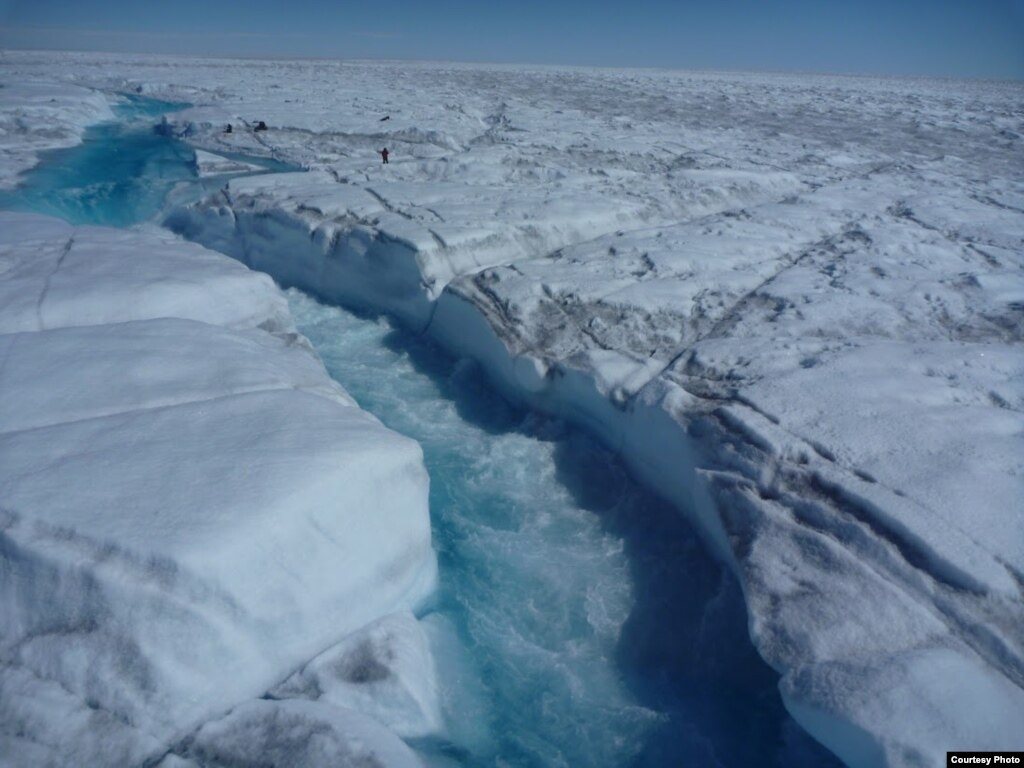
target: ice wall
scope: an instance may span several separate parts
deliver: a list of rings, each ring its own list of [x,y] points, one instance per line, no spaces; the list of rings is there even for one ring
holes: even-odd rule
[[[0,763],[35,764],[143,764],[167,753],[229,756],[254,747],[245,733],[276,722],[322,734],[322,721],[333,724],[322,753],[310,752],[308,765],[335,765],[344,756],[401,766],[417,761],[397,736],[348,708],[251,702],[218,725],[207,725],[238,705],[258,698],[316,656],[375,619],[421,606],[435,587],[436,565],[430,537],[426,477],[419,445],[384,428],[330,379],[304,339],[294,333],[284,298],[269,279],[226,258],[161,233],[74,227],[41,216],[0,213],[0,360],[0,562],[5,576],[0,582]]]
[[[799,722],[850,765],[928,765],[938,744],[1020,748],[1017,720],[1024,707],[1024,625],[1020,593],[1022,552],[1015,522],[1020,484],[1022,370],[1014,300],[1021,288],[1015,215],[992,224],[981,247],[924,234],[917,218],[949,216],[966,198],[956,189],[925,199],[930,183],[881,170],[762,204],[746,189],[732,198],[738,209],[671,225],[638,227],[643,218],[627,205],[592,231],[527,190],[506,190],[499,211],[534,206],[532,258],[513,258],[508,244],[521,242],[519,221],[491,215],[467,262],[447,238],[394,201],[413,196],[410,184],[342,184],[322,173],[245,181],[170,219],[171,228],[330,300],[392,313],[452,351],[479,360],[499,389],[512,399],[583,425],[620,452],[634,473],[692,517],[714,551],[734,568],[745,588],[753,642],[781,674],[783,699]],[[429,206],[450,228],[471,215],[461,202],[474,188],[450,193]],[[893,205],[899,193],[917,195],[914,210]],[[768,174],[758,189],[773,189],[777,179]]]

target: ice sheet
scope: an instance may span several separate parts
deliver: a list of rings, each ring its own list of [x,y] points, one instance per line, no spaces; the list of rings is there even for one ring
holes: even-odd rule
[[[63,78],[70,67],[90,62],[89,86],[124,87],[206,105],[173,117],[174,128],[203,150],[259,152],[308,167],[312,173],[242,181],[171,220],[175,229],[326,298],[393,313],[457,351],[480,359],[505,394],[586,425],[615,447],[640,477],[689,512],[744,581],[755,644],[783,674],[786,703],[802,723],[852,765],[921,765],[963,741],[1024,747],[1017,732],[997,717],[983,722],[971,713],[981,693],[1005,712],[1023,712],[1022,541],[1017,520],[1024,492],[1021,376],[1024,162],[1020,83],[353,62],[160,62],[142,56],[16,54],[5,65],[20,76]],[[936,695],[939,679],[962,680],[966,698]],[[385,145],[393,153],[386,167],[375,153]]]

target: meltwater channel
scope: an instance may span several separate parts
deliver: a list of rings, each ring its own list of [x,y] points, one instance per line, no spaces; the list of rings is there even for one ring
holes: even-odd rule
[[[320,354],[332,376],[387,426],[421,441],[431,479],[433,533],[441,568],[441,591],[432,610],[454,638],[439,660],[450,738],[413,744],[428,764],[451,766],[830,766],[838,763],[788,717],[777,694],[775,674],[759,659],[748,639],[740,589],[731,576],[704,553],[696,537],[677,512],[633,483],[616,459],[587,436],[563,424],[511,407],[489,388],[477,368],[396,327],[387,320],[353,314],[292,289],[287,292],[296,323]],[[176,105],[135,98],[119,109],[119,121],[91,128],[79,147],[47,153],[18,189],[2,194],[0,207],[54,214],[72,222],[124,226],[158,217],[171,193],[176,201],[200,196],[211,182],[197,179],[193,152],[187,145],[154,129],[153,119]]]
[[[131,95],[112,109],[118,119],[90,127],[84,134],[82,143],[76,146],[42,153],[42,162],[23,176],[17,188],[0,191],[0,209],[37,212],[58,217],[75,224],[90,224],[123,227],[151,219],[158,215],[171,194],[178,203],[189,202],[224,183],[218,177],[198,178],[194,151],[187,144],[172,137],[153,122],[168,112],[188,106]],[[294,167],[267,158],[245,158],[268,171],[296,170]]]

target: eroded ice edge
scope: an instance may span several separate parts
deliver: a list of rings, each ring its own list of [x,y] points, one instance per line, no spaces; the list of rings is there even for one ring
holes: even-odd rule
[[[1023,748],[1024,530],[1019,524],[1024,490],[1024,276],[1024,119],[1021,84],[354,63],[157,61],[143,57],[7,54],[9,76],[69,81],[107,90],[129,89],[203,105],[175,116],[176,130],[206,152],[262,154],[304,165],[310,172],[241,179],[170,220],[175,231],[334,302],[388,312],[455,352],[476,358],[507,397],[586,426],[621,454],[636,476],[677,504],[739,577],[748,603],[751,637],[762,656],[779,671],[785,704],[800,723],[850,765],[928,765],[946,748]],[[224,123],[265,119],[270,131],[221,133]],[[254,703],[231,732],[239,733],[270,704]],[[394,153],[386,169],[373,156],[384,144]]]

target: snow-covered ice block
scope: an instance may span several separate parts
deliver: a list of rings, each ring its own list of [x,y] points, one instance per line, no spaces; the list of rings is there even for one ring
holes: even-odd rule
[[[250,207],[262,207],[260,203],[268,200],[289,201],[297,212],[304,212],[328,218],[344,218],[348,217],[367,220],[380,215],[387,210],[382,201],[363,188],[353,185],[341,184],[327,171],[312,171],[258,175],[231,180],[226,187],[230,199],[239,201],[239,209]]]
[[[6,569],[17,576],[4,582],[3,655],[43,677],[60,680],[69,690],[153,734],[168,737],[245,698],[258,696],[283,676],[349,632],[393,609],[417,607],[434,588],[434,563],[426,505],[426,478],[418,445],[388,432],[363,412],[306,392],[279,390],[132,412],[6,434],[0,440]]]
[[[1003,563],[1024,564],[1024,536],[1014,535],[1024,494],[1024,418],[1019,409],[1024,400],[1024,356],[1011,345],[940,341],[915,343],[861,340],[815,354],[807,346],[802,353],[734,340],[700,347],[699,359],[724,367],[739,354],[758,367],[755,378],[736,381],[739,394],[810,446],[870,484],[878,483],[930,511],[926,515],[910,517],[910,509],[901,510],[901,525],[925,539],[950,542],[949,553],[969,556],[976,544]],[[998,589],[1013,594],[1017,589],[1004,572]],[[978,565],[963,568],[967,573],[977,573]]]
[[[159,230],[150,230],[141,242],[138,233],[93,227],[76,227],[46,216],[0,212],[0,334],[73,325],[87,325],[164,317],[181,317],[229,327],[260,327],[270,331],[288,331],[293,329],[285,300],[268,276],[254,273],[224,257]]]
[[[424,327],[430,314],[419,265],[417,246],[433,242],[425,229],[387,211],[378,200],[359,188],[337,184],[326,173],[314,172],[252,177],[231,182],[227,191],[199,206],[179,210],[168,217],[168,227],[183,236],[237,258],[254,269],[270,273],[282,284],[308,290],[323,298],[373,310],[387,309],[406,319],[414,327]],[[383,218],[392,221],[389,233],[377,228]],[[279,203],[285,197],[291,204]]]
[[[568,243],[583,241],[621,229],[640,226],[657,211],[654,203],[639,201],[619,189],[595,190],[582,183],[571,188],[456,184],[445,181],[397,180],[363,183],[323,171],[233,179],[225,190],[196,205],[176,211],[168,220],[169,227],[188,238],[228,253],[290,285],[298,286],[331,300],[395,314],[417,330],[429,323],[431,305],[454,278],[490,267],[552,253]],[[723,171],[714,175],[715,201],[704,206],[713,212],[734,203],[771,196],[780,184],[789,192],[801,186],[786,174],[741,172],[742,182],[732,189],[733,176]]]
[[[152,231],[115,232],[67,225],[40,217],[4,215],[1,289],[15,299],[26,284],[37,288],[34,313],[15,301],[0,308],[0,328],[31,328],[0,334],[2,404],[0,408],[0,609],[0,755],[16,762],[65,764],[72,753],[92,765],[139,764],[159,756],[203,723],[248,699],[256,698],[340,639],[381,616],[421,606],[435,589],[436,561],[431,545],[425,470],[419,445],[385,428],[331,381],[304,339],[294,334],[284,297],[265,276],[255,275],[229,259]]]
[[[988,751],[1020,751],[1024,743],[1019,731],[1024,702],[1021,689],[962,648],[952,649],[940,646],[914,649],[885,660],[841,662],[803,670],[783,680],[782,693],[793,715],[850,766],[899,765],[933,765],[944,744]],[[820,707],[809,706],[805,688],[818,692],[829,691],[828,704]],[[856,711],[857,727],[851,727],[848,711]],[[958,700],[955,710],[945,703],[952,698]],[[914,733],[914,740],[906,739],[902,733]]]
[[[545,257],[492,268],[453,281],[440,299],[430,331],[448,346],[480,359],[489,355],[476,340],[481,334],[467,334],[458,299],[468,303],[488,324],[509,357],[534,359],[548,376],[542,387],[565,386],[561,379],[548,371],[592,378],[601,397],[620,402],[632,396],[667,367],[691,343],[716,329],[748,294],[802,258],[807,250],[842,233],[847,220],[814,198],[806,203],[763,205],[743,215],[715,215],[689,223],[611,234],[561,249]]]

